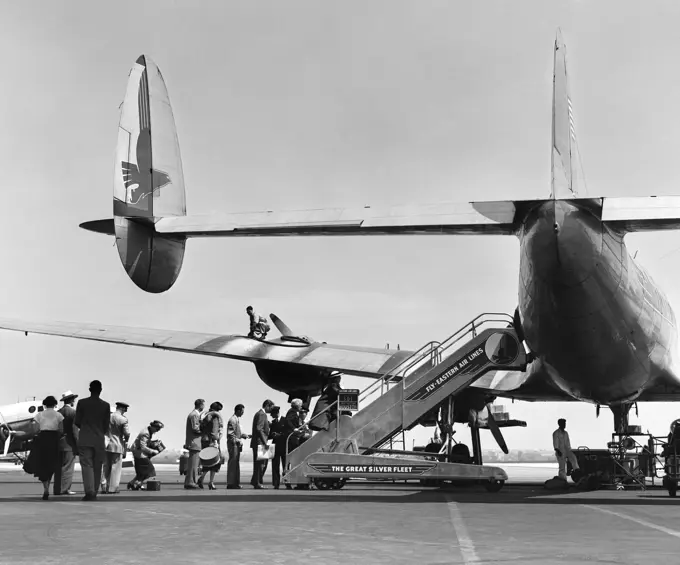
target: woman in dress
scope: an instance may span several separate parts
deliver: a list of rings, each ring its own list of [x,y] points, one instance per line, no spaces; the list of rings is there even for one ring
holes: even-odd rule
[[[196,484],[203,490],[203,481],[208,472],[210,472],[210,480],[208,486],[210,490],[216,490],[214,483],[214,478],[221,468],[222,460],[222,456],[220,448],[220,443],[223,436],[224,425],[222,417],[220,413],[224,406],[219,402],[213,402],[210,406],[210,411],[204,418],[202,427],[203,433],[201,440],[201,444],[203,449],[207,447],[214,447],[218,449],[219,457],[217,463],[210,467],[202,466],[202,474]]]
[[[154,433],[158,433],[164,426],[161,421],[155,420],[142,430],[141,430],[134,442],[131,449],[134,459],[134,465],[136,476],[127,485],[127,490],[140,490],[144,482],[148,479],[156,476],[154,464],[151,461],[151,457],[158,454],[159,450],[152,448],[153,443],[151,439]]]
[[[44,410],[38,413],[34,419],[39,427],[39,432],[34,441],[26,465],[29,471],[42,482],[44,490],[42,500],[48,500],[50,484],[53,476],[60,463],[59,443],[64,431],[63,424],[64,416],[55,410],[58,403],[54,396],[48,396],[43,401]]]

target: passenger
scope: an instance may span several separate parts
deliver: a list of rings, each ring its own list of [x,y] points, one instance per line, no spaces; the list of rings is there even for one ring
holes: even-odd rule
[[[104,464],[104,475],[102,483],[102,492],[105,494],[118,494],[122,470],[123,459],[127,449],[127,444],[130,438],[128,419],[125,415],[129,407],[128,403],[122,402],[116,402],[116,411],[110,415],[110,428],[107,435],[108,441],[106,448],[106,460]]]
[[[316,404],[309,423],[309,428],[315,431],[328,430],[331,422],[337,418],[337,402],[341,386],[341,376],[336,374],[329,379],[325,386]]]
[[[279,489],[281,480],[281,469],[285,475],[286,468],[285,465],[285,441],[286,437],[284,420],[280,416],[280,407],[274,406],[271,410],[272,419],[270,425],[269,439],[273,441],[275,448],[275,454],[272,463],[272,482],[274,489]]]
[[[267,417],[274,405],[273,401],[268,399],[263,402],[261,409],[256,412],[253,418],[252,433],[250,445],[253,452],[253,474],[250,481],[252,486],[256,489],[268,488],[262,484],[268,463],[267,459],[258,460],[258,449],[262,446],[266,447],[269,439],[269,423]]]
[[[151,461],[151,457],[156,455],[161,451],[150,448],[149,444],[154,433],[158,433],[165,426],[159,421],[154,419],[149,425],[140,431],[132,446],[132,451],[134,459],[134,466],[136,474],[133,480],[127,484],[127,490],[139,490],[147,479],[152,478],[156,476],[154,464]]]
[[[64,418],[63,424],[64,430],[64,434],[60,441],[60,464],[55,471],[53,491],[55,495],[73,495],[77,493],[70,490],[72,486],[76,455],[78,452],[76,435],[77,431],[74,427],[74,423],[76,411],[73,406],[78,395],[74,394],[69,390],[62,395],[61,399],[63,405],[59,412]]]
[[[221,467],[221,455],[220,444],[224,431],[224,427],[222,417],[220,412],[224,406],[219,402],[213,402],[210,406],[210,410],[204,418],[202,422],[203,434],[201,440],[202,448],[213,447],[217,448],[219,452],[219,458],[217,463],[210,467],[202,466],[202,473],[197,482],[198,487],[202,489],[204,488],[203,484],[205,476],[210,472],[209,490],[216,490],[214,483],[215,474],[218,473]]]
[[[251,437],[247,434],[241,432],[240,418],[244,415],[244,406],[241,404],[236,404],[234,411],[234,415],[228,420],[227,429],[227,448],[229,457],[227,467],[227,489],[241,489],[240,482],[240,456],[243,446],[243,440]]]
[[[95,380],[90,383],[89,389],[92,396],[78,401],[74,423],[79,429],[78,442],[79,458],[83,480],[85,495],[82,500],[87,501],[96,500],[97,494],[101,481],[102,468],[105,457],[105,438],[110,426],[110,416],[111,412],[109,403],[100,399],[102,385],[100,381]]]
[[[251,338],[255,338],[260,340],[264,340],[270,328],[266,318],[261,316],[255,312],[252,306],[247,306],[246,311],[250,319],[250,329],[247,336]]]
[[[572,450],[570,443],[569,435],[565,428],[566,428],[566,419],[558,419],[558,429],[555,430],[553,434],[553,443],[559,467],[558,477],[565,481],[567,480],[566,466],[567,459],[571,462],[573,470],[578,470],[579,468],[578,462]]]
[[[61,461],[59,449],[60,439],[63,434],[63,415],[54,409],[58,403],[54,396],[48,396],[43,401],[44,410],[36,415],[34,419],[39,426],[39,432],[33,441],[32,447],[24,468],[28,472],[38,478],[43,484],[43,500],[49,500],[49,489],[51,480],[56,470],[60,465]]]
[[[303,407],[300,411],[300,417],[299,424],[300,436],[298,441],[298,445],[301,445],[309,439],[312,435],[309,427],[306,422],[308,414],[308,410]]]
[[[201,440],[202,434],[200,426],[201,418],[201,413],[205,408],[205,399],[197,399],[195,402],[195,407],[187,417],[186,424],[186,431],[184,448],[188,450],[189,454],[184,484],[184,489],[195,489],[199,488],[197,484],[199,461],[199,456],[201,449]]]
[[[300,438],[302,434],[300,427],[300,412],[302,408],[302,400],[298,399],[293,399],[291,402],[291,407],[286,414],[283,425],[286,440],[284,440],[284,446],[285,452],[289,454],[298,447]]]
[[[671,423],[667,443],[664,447],[662,454],[663,457],[667,457],[672,455],[676,455],[680,454],[680,427],[678,427],[678,423],[680,423],[680,420],[676,420]]]

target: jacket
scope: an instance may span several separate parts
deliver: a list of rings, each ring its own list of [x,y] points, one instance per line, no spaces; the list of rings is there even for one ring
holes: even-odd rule
[[[130,433],[129,429],[128,420],[124,415],[117,411],[110,415],[110,428],[107,436],[109,440],[108,446],[106,448],[107,452],[118,453],[125,454],[125,447],[130,437]]]
[[[258,445],[266,445],[268,440],[269,432],[269,424],[267,415],[263,409],[259,409],[253,417],[252,434],[250,445],[252,449],[256,449]]]
[[[227,427],[227,441],[234,443],[246,438],[246,434],[243,434],[241,430],[239,418],[235,414],[228,420]]]
[[[192,451],[199,451],[202,449],[201,444],[201,438],[202,434],[200,428],[200,412],[194,408],[188,416],[186,422],[185,449]]]
[[[64,435],[61,439],[60,444],[60,451],[77,452],[77,441],[73,427],[76,414],[76,409],[66,403],[58,412],[61,413],[64,418],[63,423],[64,431]]]
[[[105,437],[108,432],[110,425],[110,416],[111,412],[109,403],[97,397],[91,396],[78,401],[76,408],[76,415],[74,421],[75,426],[79,428],[79,432],[78,443],[79,447],[92,447],[101,449],[105,449]]]
[[[157,454],[157,451],[152,449],[148,446],[148,443],[151,438],[151,432],[148,426],[140,431],[132,446],[131,450],[135,459],[147,459]]]

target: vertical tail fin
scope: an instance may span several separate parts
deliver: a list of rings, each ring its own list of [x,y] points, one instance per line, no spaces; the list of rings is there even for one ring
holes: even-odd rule
[[[585,185],[576,136],[572,105],[569,94],[566,57],[566,46],[563,41],[561,32],[558,28],[554,49],[553,100],[552,109],[552,157],[551,198],[555,199],[576,197]]]

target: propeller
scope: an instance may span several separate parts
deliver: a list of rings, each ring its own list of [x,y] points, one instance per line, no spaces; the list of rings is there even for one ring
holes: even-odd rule
[[[270,318],[277,329],[283,336],[295,336],[294,332],[279,318],[274,314],[270,312]]]
[[[490,409],[490,405],[486,406],[488,417],[487,424],[494,438],[504,454],[508,454],[509,452],[507,445],[496,421],[492,414]]]

